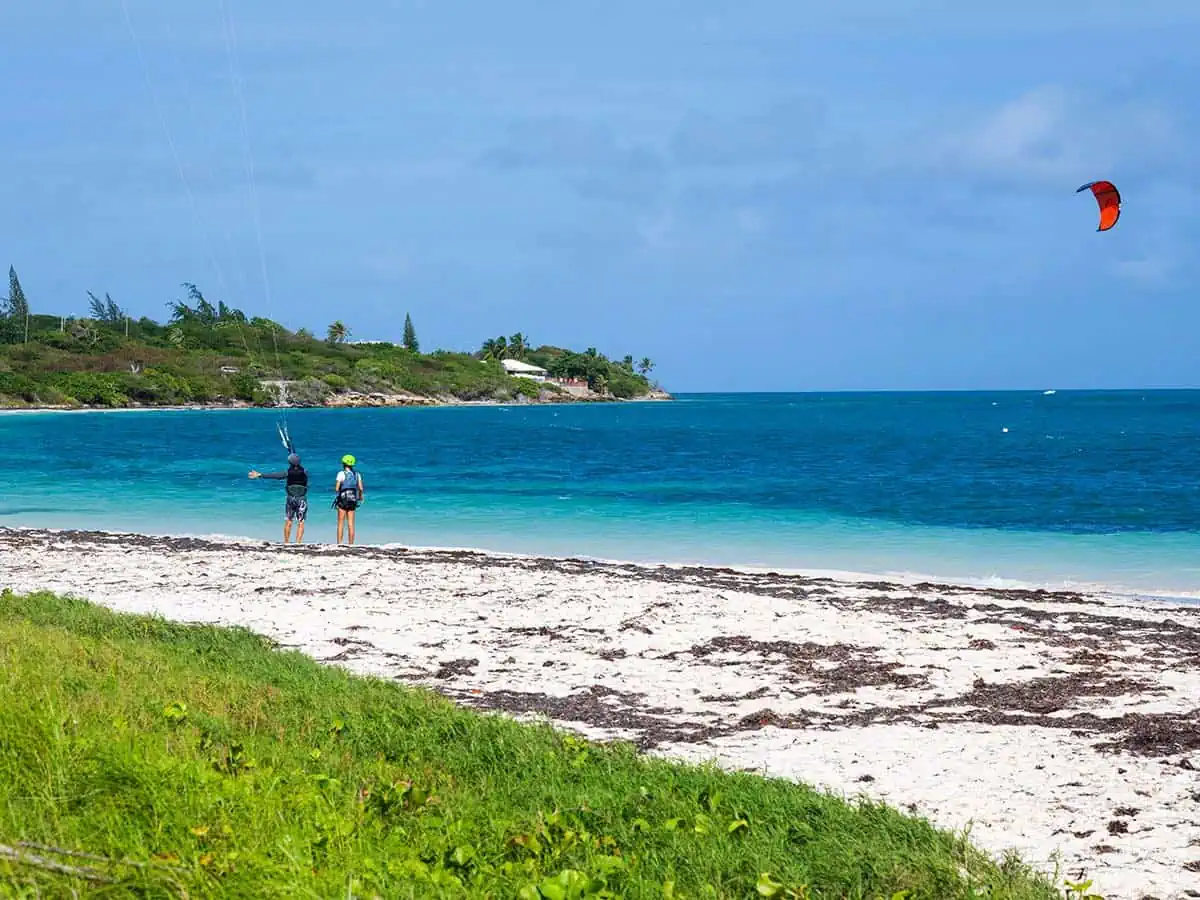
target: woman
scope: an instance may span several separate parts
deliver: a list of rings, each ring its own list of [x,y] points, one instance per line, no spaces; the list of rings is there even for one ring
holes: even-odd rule
[[[344,469],[338,473],[335,483],[335,505],[337,509],[337,544],[341,545],[344,531],[348,527],[348,544],[353,545],[355,538],[355,510],[365,499],[364,483],[360,474],[355,471],[356,458],[348,453],[341,460]]]

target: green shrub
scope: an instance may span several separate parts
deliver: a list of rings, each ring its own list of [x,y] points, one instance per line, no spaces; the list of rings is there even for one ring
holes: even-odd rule
[[[243,372],[239,372],[228,379],[234,398],[248,402],[252,402],[262,394],[262,388],[258,379],[251,374]]]
[[[0,372],[0,394],[19,399],[25,402],[34,402],[37,398],[37,389],[33,380],[26,376],[10,372]]]
[[[117,374],[105,373],[73,372],[56,376],[51,383],[65,395],[86,406],[119,407],[128,405],[129,397],[124,393],[123,377]]]
[[[309,377],[288,386],[287,397],[289,403],[298,406],[317,406],[322,405],[331,393],[330,388],[323,380],[313,377]]]
[[[191,383],[186,378],[154,369],[147,369],[139,375],[132,376],[128,379],[127,392],[130,399],[135,402],[148,405],[176,405],[189,403],[197,400]]]
[[[607,385],[610,392],[616,397],[626,399],[642,396],[648,393],[648,385],[645,379],[638,376],[621,367],[611,366],[607,378]]]
[[[76,406],[78,403],[53,386],[47,385],[39,386],[34,402],[41,405],[52,406]]]
[[[512,378],[512,389],[515,394],[535,399],[539,398],[542,392],[542,385],[539,383],[527,378]]]
[[[202,375],[193,375],[187,378],[187,383],[192,393],[193,402],[204,403],[230,399],[232,393],[230,384],[226,379]],[[261,390],[255,397],[261,397]]]

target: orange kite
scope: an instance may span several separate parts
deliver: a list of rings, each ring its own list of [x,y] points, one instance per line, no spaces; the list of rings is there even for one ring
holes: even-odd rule
[[[1090,189],[1098,203],[1100,215],[1098,231],[1106,231],[1114,227],[1120,217],[1121,203],[1121,197],[1115,185],[1109,181],[1103,180],[1086,184],[1077,189],[1077,193]]]

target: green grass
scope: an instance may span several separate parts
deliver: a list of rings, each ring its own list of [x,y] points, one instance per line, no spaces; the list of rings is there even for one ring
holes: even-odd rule
[[[0,844],[34,843],[126,862],[53,857],[113,880],[105,884],[0,859],[0,894],[7,896],[200,897],[619,897],[636,898],[729,897],[930,898],[1030,900],[1058,894],[1014,858],[994,863],[959,837],[874,802],[849,803],[794,783],[639,757],[628,745],[593,745],[550,729],[462,710],[434,694],[325,667],[244,630],[176,625],[160,619],[119,615],[80,600],[4,592],[0,602]]]

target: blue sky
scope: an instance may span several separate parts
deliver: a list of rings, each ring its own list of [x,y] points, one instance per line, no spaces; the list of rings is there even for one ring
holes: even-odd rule
[[[0,141],[0,262],[15,264],[35,311],[86,312],[86,290],[106,291],[134,313],[162,318],[181,281],[196,281],[210,297],[317,331],[341,317],[359,338],[397,338],[410,311],[425,348],[474,349],[488,336],[522,330],[535,341],[652,357],[666,386],[678,390],[780,390],[1200,386],[1200,268],[1194,248],[1200,223],[1197,165],[1200,5],[1193,0],[1016,0],[994,5],[935,0],[840,0],[836,5],[777,0],[542,0],[315,3],[310,0],[125,0],[139,43],[133,43],[119,0],[39,0],[2,11],[5,140]],[[1101,177],[1117,182],[1126,203],[1117,229],[1098,235],[1095,201],[1074,188]],[[243,88],[245,122],[231,78],[230,47]]]

